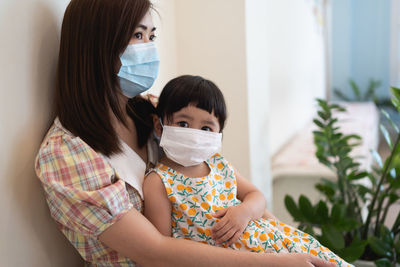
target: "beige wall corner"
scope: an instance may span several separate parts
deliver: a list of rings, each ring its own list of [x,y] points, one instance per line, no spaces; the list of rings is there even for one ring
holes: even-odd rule
[[[49,213],[40,184],[34,172],[34,158],[50,120],[50,101],[54,83],[54,79],[59,42],[60,25],[65,8],[69,1],[65,0],[27,0],[23,1],[3,0],[0,4],[0,36],[1,34],[0,65],[1,96],[0,101],[0,148],[2,152],[0,156],[0,205],[2,212],[0,219],[0,244],[1,266],[60,267],[82,266],[82,261],[73,248],[57,228]]]
[[[223,153],[230,162],[246,177],[250,178],[249,155],[248,105],[247,94],[245,36],[245,16],[244,12],[245,4],[244,0],[201,0],[176,0],[176,19],[178,74],[185,74],[200,75],[213,81],[217,84],[225,96],[228,107],[228,116],[227,125],[224,131],[223,144]]]

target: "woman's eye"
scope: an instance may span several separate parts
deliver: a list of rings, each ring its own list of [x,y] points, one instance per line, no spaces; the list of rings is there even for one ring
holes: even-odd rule
[[[176,123],[181,127],[188,127],[188,123],[183,121]]]
[[[134,36],[135,38],[141,40],[143,36],[141,32],[137,32],[139,33],[135,33]]]
[[[156,41],[154,40],[158,37],[157,36],[153,35],[151,35],[149,39],[151,41]]]
[[[207,126],[203,126],[201,129],[201,130],[206,131],[212,131],[212,129],[211,128]]]

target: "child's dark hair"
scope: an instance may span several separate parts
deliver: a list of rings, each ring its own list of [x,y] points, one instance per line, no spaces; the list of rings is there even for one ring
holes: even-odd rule
[[[161,93],[157,107],[157,115],[161,118],[165,117],[170,121],[172,114],[187,106],[191,105],[204,110],[211,114],[213,112],[216,118],[218,119],[221,131],[224,127],[227,114],[225,101],[222,93],[218,87],[211,81],[199,76],[185,75],[173,79],[167,83]]]
[[[136,128],[138,139],[138,145],[141,149],[146,143],[153,129],[153,118],[152,116],[156,114],[156,110],[152,103],[148,100],[144,98],[140,95],[136,96],[136,97],[129,99],[126,108],[127,114],[131,117],[134,122]]]

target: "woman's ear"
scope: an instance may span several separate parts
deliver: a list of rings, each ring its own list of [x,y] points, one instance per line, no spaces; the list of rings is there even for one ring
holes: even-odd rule
[[[153,115],[153,123],[155,132],[158,137],[161,137],[162,133],[162,128],[160,120],[158,116],[157,115]]]

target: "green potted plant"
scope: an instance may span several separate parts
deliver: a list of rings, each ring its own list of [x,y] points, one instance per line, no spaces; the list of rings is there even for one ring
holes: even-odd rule
[[[316,148],[316,156],[320,162],[333,170],[336,174],[336,180],[321,179],[320,183],[316,184],[316,189],[323,194],[323,199],[313,205],[306,196],[301,195],[297,203],[291,196],[285,195],[285,206],[295,221],[299,222],[299,229],[317,237],[321,243],[328,247],[347,261],[352,262],[359,259],[374,262],[376,266],[395,266],[400,263],[400,214],[396,214],[395,220],[392,225],[385,225],[385,221],[391,206],[400,200],[400,134],[398,126],[393,122],[387,112],[382,110],[383,114],[396,134],[395,141],[392,140],[386,127],[381,124],[380,129],[390,149],[390,154],[384,161],[376,151],[372,151],[376,164],[372,165],[370,171],[360,169],[360,165],[351,155],[352,149],[360,144],[361,138],[356,135],[343,135],[337,125],[338,119],[333,116],[333,111],[344,112],[344,108],[336,104],[330,104],[323,100],[318,99],[319,108],[318,115],[314,122],[318,129],[313,132]],[[400,114],[400,89],[392,87],[392,102]]]

